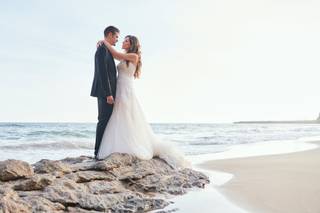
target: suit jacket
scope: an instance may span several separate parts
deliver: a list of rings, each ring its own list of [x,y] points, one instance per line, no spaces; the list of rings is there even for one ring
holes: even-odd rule
[[[113,56],[112,55],[109,51],[105,45],[102,45],[97,48],[95,55],[95,62],[94,77],[91,92],[91,96],[96,97],[107,98],[105,97],[112,95],[114,98],[116,94],[116,88],[117,72]]]

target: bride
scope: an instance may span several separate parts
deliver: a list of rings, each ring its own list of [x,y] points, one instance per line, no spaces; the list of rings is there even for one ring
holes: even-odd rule
[[[147,121],[141,108],[134,91],[133,82],[135,78],[139,78],[141,74],[141,58],[140,45],[137,37],[128,34],[125,38],[122,44],[123,53],[117,51],[105,40],[98,42],[98,45],[105,45],[109,50],[115,59],[119,60],[121,62],[117,65],[118,73],[117,86],[115,100],[112,114],[104,132],[97,156],[98,159],[103,159],[116,152],[121,153],[126,153],[131,154],[141,159],[146,160],[152,159],[154,156],[158,156],[172,166],[177,168],[190,167],[190,163],[184,158],[184,155],[171,144],[159,140],[153,132],[151,127]]]

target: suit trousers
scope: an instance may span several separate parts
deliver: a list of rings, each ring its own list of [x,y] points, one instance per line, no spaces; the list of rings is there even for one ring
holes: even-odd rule
[[[108,104],[106,98],[97,97],[98,103],[98,122],[96,128],[96,135],[95,148],[94,155],[96,156],[98,153],[99,149],[102,139],[105,129],[110,118],[113,110],[113,104]]]

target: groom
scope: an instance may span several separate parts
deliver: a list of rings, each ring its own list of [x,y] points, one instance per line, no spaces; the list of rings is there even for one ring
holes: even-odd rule
[[[96,159],[104,131],[106,127],[112,113],[114,100],[116,92],[116,87],[117,73],[113,56],[111,54],[105,45],[102,45],[97,48],[95,55],[95,69],[93,82],[91,92],[91,96],[97,97],[98,105],[98,121],[96,129],[96,133],[95,148],[94,155]],[[108,26],[104,31],[104,39],[112,45],[116,46],[115,45],[118,41],[120,30],[113,26]]]

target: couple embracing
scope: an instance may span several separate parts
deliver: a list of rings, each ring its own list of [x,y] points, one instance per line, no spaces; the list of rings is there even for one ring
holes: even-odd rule
[[[93,84],[92,85],[91,96],[96,97],[98,102],[98,121],[96,131],[95,151],[94,154],[97,160],[106,158],[113,153],[125,153],[130,154],[144,160],[148,160],[156,156],[160,157],[172,166],[177,168],[190,167],[189,163],[180,151],[171,144],[158,139],[146,119],[136,96],[133,84],[134,79],[140,77],[141,71],[141,53],[139,40],[134,36],[130,35],[126,36],[122,44],[122,48],[125,52],[119,52],[113,47],[117,43],[120,32],[115,26],[109,26],[104,31],[104,40],[98,42],[98,46],[95,55],[95,68]],[[114,59],[119,61],[116,67]]]

